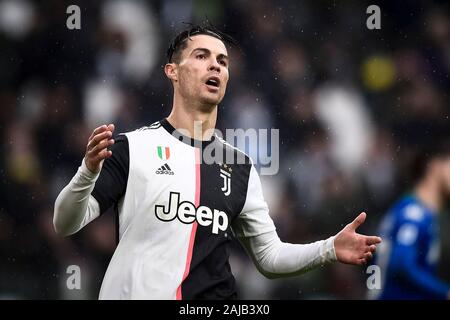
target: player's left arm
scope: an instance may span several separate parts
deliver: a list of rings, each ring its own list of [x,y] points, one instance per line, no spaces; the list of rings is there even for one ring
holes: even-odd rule
[[[327,239],[307,244],[294,244],[282,242],[278,236],[273,222],[269,214],[269,210],[263,196],[259,177],[253,165],[250,174],[246,200],[242,211],[233,223],[233,231],[254,262],[258,270],[264,275],[271,278],[291,276],[300,274],[322,265],[336,261],[352,264],[364,264],[370,259],[376,248],[376,244],[382,242],[379,237],[366,236],[356,233],[356,229],[364,222],[366,216],[363,212],[356,219],[341,230],[338,234]]]

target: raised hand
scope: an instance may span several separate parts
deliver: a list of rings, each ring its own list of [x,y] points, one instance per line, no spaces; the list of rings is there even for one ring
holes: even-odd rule
[[[335,250],[338,261],[349,264],[360,265],[366,264],[371,259],[373,254],[376,250],[376,244],[381,243],[381,238],[376,236],[367,236],[356,233],[356,229],[366,220],[366,213],[363,212],[352,222],[344,227],[336,236],[334,242]]]
[[[88,143],[86,148],[85,159],[85,163],[88,169],[93,173],[97,173],[101,170],[104,160],[112,155],[112,151],[106,149],[110,146],[114,144],[114,139],[111,139],[115,128],[113,123],[108,125],[103,125],[95,129],[89,138]]]

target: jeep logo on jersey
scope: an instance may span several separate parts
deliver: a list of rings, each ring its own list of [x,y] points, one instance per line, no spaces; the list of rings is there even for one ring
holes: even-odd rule
[[[162,160],[168,160],[170,157],[170,149],[169,147],[165,147],[159,146],[157,147],[157,151],[158,157]]]
[[[205,206],[199,206],[197,209],[194,204],[188,201],[182,201],[180,204],[180,193],[176,192],[170,192],[168,207],[161,205],[155,205],[155,215],[159,220],[168,222],[178,218],[179,221],[186,224],[190,224],[196,221],[202,226],[208,226],[212,224],[212,233],[218,234],[219,230],[224,231],[228,228],[228,217],[225,212],[214,209],[213,210]]]

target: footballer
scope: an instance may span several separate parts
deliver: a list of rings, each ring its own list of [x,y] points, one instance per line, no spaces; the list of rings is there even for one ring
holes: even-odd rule
[[[259,177],[251,158],[225,142],[212,132],[216,124],[219,104],[224,97],[229,79],[229,58],[226,46],[232,39],[214,27],[193,25],[176,36],[169,47],[164,72],[173,85],[173,103],[171,112],[167,117],[151,125],[113,137],[114,124],[104,124],[94,130],[88,140],[86,152],[77,173],[57,197],[54,209],[54,227],[57,233],[67,236],[75,233],[113,206],[118,218],[118,243],[105,274],[99,295],[99,299],[232,299],[237,297],[235,282],[229,263],[231,233],[241,242],[259,271],[269,278],[295,276],[322,265],[335,261],[357,265],[365,264],[372,256],[381,241],[380,237],[357,234],[356,230],[365,220],[366,214],[362,213],[335,235],[327,239],[308,244],[291,244],[280,241],[264,198]],[[223,161],[208,163],[203,160],[205,150],[211,148],[224,154]]]

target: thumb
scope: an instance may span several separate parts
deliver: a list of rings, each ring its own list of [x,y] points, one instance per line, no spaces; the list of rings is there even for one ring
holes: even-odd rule
[[[366,214],[367,213],[363,212],[357,217],[356,217],[354,221],[349,225],[350,229],[355,230],[362,224],[363,224],[366,218]]]

